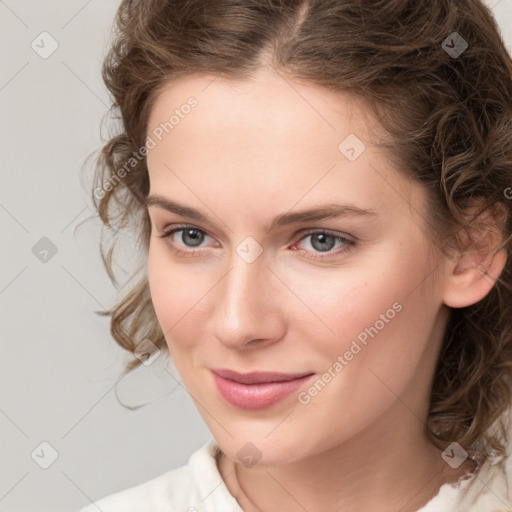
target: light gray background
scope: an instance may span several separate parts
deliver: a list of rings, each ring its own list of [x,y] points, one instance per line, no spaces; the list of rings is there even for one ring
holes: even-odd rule
[[[118,381],[126,353],[110,338],[108,318],[96,315],[94,311],[112,306],[117,295],[103,268],[99,255],[100,221],[88,221],[75,231],[75,227],[94,213],[84,177],[91,176],[92,159],[87,165],[85,158],[101,146],[100,122],[108,107],[108,96],[101,80],[100,67],[108,45],[111,25],[119,0],[0,0],[0,38],[2,46],[0,72],[0,143],[1,181],[0,194],[1,249],[0,300],[1,314],[0,399],[0,512],[72,511],[99,497],[138,484],[187,462],[189,455],[211,437],[192,401],[173,372],[167,373],[157,363]],[[512,0],[488,0],[501,26],[508,49],[512,51]],[[56,246],[57,252],[44,263],[33,254],[33,247],[45,236]],[[30,47],[34,39],[42,51],[50,49],[49,37],[39,35],[46,30],[59,46],[46,60]],[[132,256],[128,251],[117,275],[133,270]],[[51,460],[52,449],[40,444],[47,441],[59,456],[46,470],[39,466]],[[148,402],[147,406],[134,410],[121,407],[115,395],[130,406]]]

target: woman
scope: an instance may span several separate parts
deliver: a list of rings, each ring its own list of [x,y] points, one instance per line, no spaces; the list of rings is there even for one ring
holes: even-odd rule
[[[434,0],[428,4],[404,0],[368,1],[353,0],[123,1],[117,13],[117,35],[102,72],[122,121],[122,131],[103,146],[94,196],[101,220],[109,226],[130,227],[140,234],[147,260],[147,273],[109,314],[115,340],[136,356],[127,371],[166,347],[184,383],[214,438],[191,456],[187,465],[103,499],[81,511],[293,511],[512,511],[512,466],[509,424],[512,357],[511,231],[512,185],[512,65],[489,10],[476,0]]]

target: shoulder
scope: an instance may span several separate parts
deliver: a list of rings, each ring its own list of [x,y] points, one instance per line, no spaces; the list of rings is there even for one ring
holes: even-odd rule
[[[484,461],[475,473],[471,477],[460,480],[458,484],[446,484],[442,486],[437,496],[417,512],[512,512],[512,407],[504,413],[502,418],[507,434],[505,455],[499,458],[491,458]]]
[[[506,445],[506,450],[504,455],[500,457],[492,457],[485,461],[481,468],[470,482],[459,507],[457,511],[468,510],[471,512],[478,512],[482,511],[489,512],[510,512],[512,509],[512,406],[504,414],[502,420],[506,432],[504,440]],[[492,429],[498,435],[500,435],[495,423]]]
[[[170,512],[177,510],[184,512],[199,512],[216,509],[210,507],[204,498],[215,490],[213,502],[215,507],[220,506],[223,510],[236,512],[240,510],[236,501],[230,494],[221,477],[217,467],[215,457],[218,447],[215,440],[211,439],[191,455],[186,465],[171,470],[148,481],[104,497],[82,508],[78,512],[96,512],[100,510],[104,512]]]

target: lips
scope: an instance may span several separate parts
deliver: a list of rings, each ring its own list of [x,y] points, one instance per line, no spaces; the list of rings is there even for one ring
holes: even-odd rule
[[[246,374],[241,374],[232,370],[214,369],[212,374],[216,389],[226,402],[239,409],[252,410],[264,409],[272,406],[290,395],[295,391],[299,391],[314,375],[312,372],[303,373],[254,372]]]
[[[232,381],[243,384],[254,384],[278,382],[289,381],[299,379],[312,374],[314,372],[292,373],[266,372],[254,372],[243,374],[227,369],[211,369],[212,372],[219,376]]]

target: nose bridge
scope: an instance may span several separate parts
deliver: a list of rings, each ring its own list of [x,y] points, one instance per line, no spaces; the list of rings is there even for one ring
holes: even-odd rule
[[[258,310],[262,311],[258,306],[259,298],[263,295],[266,278],[265,273],[264,261],[262,257],[253,262],[249,263],[237,254],[233,257],[232,269],[228,274],[222,294],[221,302],[224,310],[225,319],[233,329],[240,329],[245,323],[246,327],[256,316]]]
[[[272,274],[266,267],[265,257],[261,254],[253,260],[246,258],[243,251],[239,255],[240,247],[233,254],[229,271],[218,288],[216,299],[214,334],[222,344],[233,346],[244,345],[255,339],[265,339],[272,338],[278,335],[274,321],[278,310],[268,301],[272,300],[268,288]],[[248,249],[242,242],[241,249]]]

